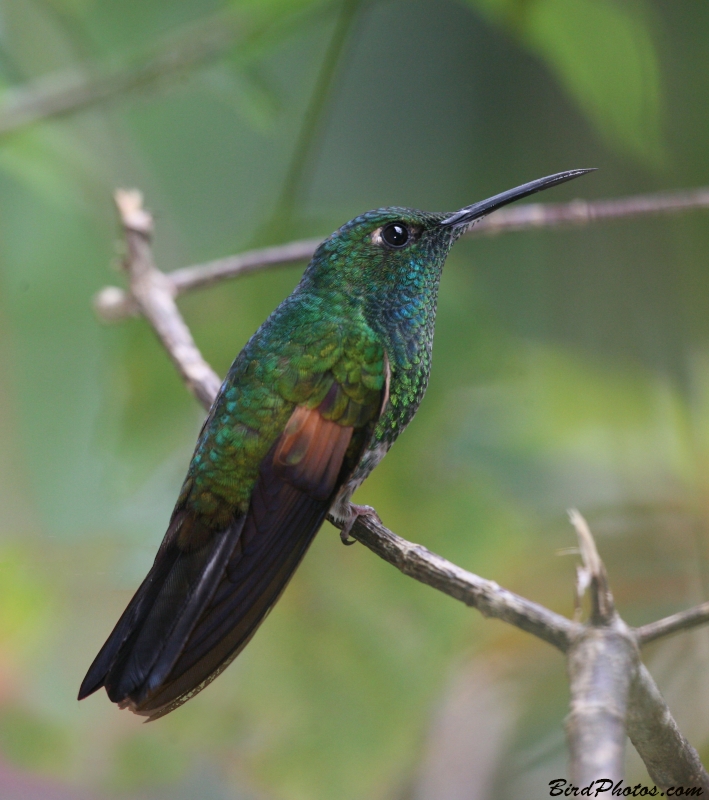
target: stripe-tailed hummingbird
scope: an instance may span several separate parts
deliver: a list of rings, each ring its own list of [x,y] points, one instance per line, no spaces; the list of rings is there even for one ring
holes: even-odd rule
[[[541,178],[452,213],[430,213],[396,206],[368,212],[343,225],[319,246],[295,290],[272,312],[236,358],[207,417],[155,562],[88,671],[79,693],[80,700],[104,686],[111,700],[153,720],[170,712],[208,685],[242,650],[279,597],[329,512],[343,524],[343,542],[357,516],[371,510],[349,503],[354,491],[376,466],[413,417],[423,397],[429,377],[439,281],[450,247],[475,221],[509,203],[590,172],[580,168]]]

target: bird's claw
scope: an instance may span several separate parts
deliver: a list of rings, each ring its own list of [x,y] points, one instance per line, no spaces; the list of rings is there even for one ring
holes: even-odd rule
[[[349,536],[349,531],[343,528],[340,532],[340,536],[342,544],[349,546],[356,544],[357,540]]]
[[[355,523],[360,516],[368,516],[380,521],[375,509],[370,506],[350,504],[348,517],[343,527],[340,532],[340,537],[343,544],[349,546],[355,544],[357,540],[350,537],[350,533]]]

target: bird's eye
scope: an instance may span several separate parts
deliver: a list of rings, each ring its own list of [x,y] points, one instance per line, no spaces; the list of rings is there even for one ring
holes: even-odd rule
[[[409,242],[410,236],[410,232],[406,225],[400,222],[395,222],[387,225],[381,230],[381,238],[388,246],[395,248],[402,248]]]

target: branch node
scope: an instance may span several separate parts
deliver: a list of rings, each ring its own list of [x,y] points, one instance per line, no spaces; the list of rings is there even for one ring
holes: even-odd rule
[[[105,322],[117,322],[129,316],[138,316],[140,312],[138,306],[129,293],[119,287],[111,286],[106,286],[95,295],[92,304],[95,312],[100,319]]]

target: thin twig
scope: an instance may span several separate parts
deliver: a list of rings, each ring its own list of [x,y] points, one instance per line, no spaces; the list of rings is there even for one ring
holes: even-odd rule
[[[197,288],[202,288],[232,277],[242,276],[269,266],[284,265],[310,259],[322,240],[318,239],[296,241],[283,245],[248,251],[239,255],[216,260],[205,264],[177,269],[168,275],[173,281],[178,294]]]
[[[172,79],[220,55],[233,44],[243,27],[232,13],[222,13],[190,27],[179,35],[170,37],[154,55],[135,65],[129,67],[96,73],[80,72],[55,73],[28,83],[17,89],[9,89],[4,93],[5,99],[0,106],[0,137],[39,121],[71,113],[149,86],[167,79]]]
[[[321,240],[312,239],[291,242],[287,244],[248,251],[241,254],[212,261],[202,264],[178,269],[163,275],[171,282],[175,295],[195,289],[206,287],[224,280],[259,271],[266,268],[310,260]],[[101,320],[113,322],[138,313],[129,292],[115,286],[109,286],[99,291],[94,299],[94,307]]]
[[[485,616],[503,620],[551,644],[563,652],[567,650],[570,644],[583,630],[582,626],[510,591],[489,580],[480,577],[463,569],[420,545],[407,541],[387,528],[377,519],[369,515],[363,515],[358,518],[349,534],[373,552],[406,575],[415,579],[475,608]],[[330,519],[333,524],[341,528],[334,520]]]
[[[580,787],[595,781],[597,791],[609,781],[608,789],[623,777],[623,760],[626,731],[656,784],[664,790],[671,786],[709,788],[709,777],[696,751],[682,735],[653,679],[640,660],[638,631],[630,628],[618,617],[608,583],[607,574],[588,525],[579,512],[573,509],[569,516],[576,530],[584,566],[580,573],[581,586],[589,587],[592,597],[592,616],[586,631],[574,641],[567,657],[572,700],[566,728],[571,754],[572,778]],[[676,616],[658,623],[666,633],[679,628]],[[696,615],[697,609],[693,609],[685,616]]]
[[[665,192],[596,201],[577,200],[562,204],[527,204],[503,209],[486,218],[473,228],[469,235],[482,234],[495,234],[536,228],[550,228],[564,226],[585,225],[599,220],[622,219],[640,216],[674,213],[709,208],[709,187],[701,187],[696,189],[673,192]]]
[[[635,629],[635,635],[640,646],[675,633],[696,627],[709,621],[709,601],[697,606],[645,625]]]
[[[208,262],[204,264],[181,268],[169,273],[162,273],[171,284],[173,293],[177,295],[194,289],[206,287],[228,279],[259,271],[265,268],[284,265],[310,259],[321,240],[302,240],[283,245],[249,251],[238,255]],[[100,318],[109,322],[117,321],[137,314],[138,310],[129,292],[114,286],[107,286],[96,294],[93,305]]]
[[[567,204],[529,204],[500,210],[479,222],[468,232],[467,236],[490,235],[540,228],[552,228],[571,225],[584,225],[601,220],[670,213],[709,208],[709,187],[690,191],[634,196],[620,199],[589,202],[577,200]],[[237,255],[165,273],[165,277],[174,284],[174,292],[178,294],[211,285],[219,281],[279,265],[285,265],[309,260],[322,240],[310,239],[293,242],[283,245],[248,251]],[[95,298],[94,306],[100,317],[106,321],[116,321],[136,313],[135,304],[131,302],[129,293],[116,287],[105,287]]]

